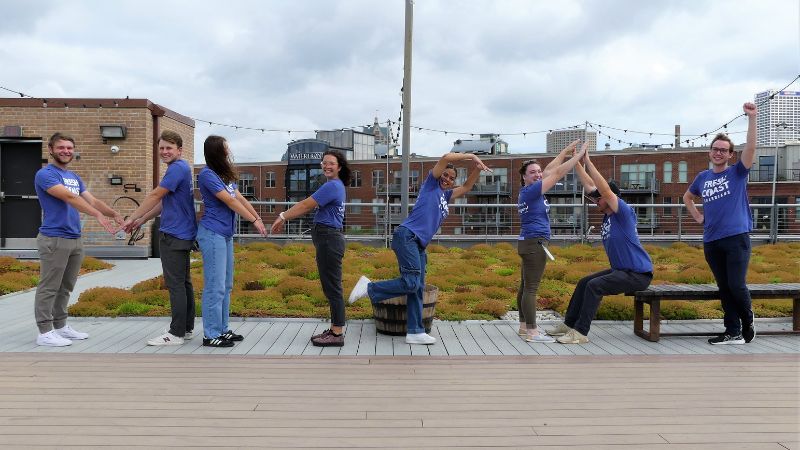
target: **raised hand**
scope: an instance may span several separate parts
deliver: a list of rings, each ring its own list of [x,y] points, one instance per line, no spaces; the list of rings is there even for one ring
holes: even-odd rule
[[[750,102],[746,102],[743,106],[743,110],[745,114],[749,117],[755,117],[757,113],[757,108],[755,104]]]

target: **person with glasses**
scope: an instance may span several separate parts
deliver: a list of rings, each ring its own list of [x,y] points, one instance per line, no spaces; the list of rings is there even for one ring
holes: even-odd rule
[[[311,235],[316,252],[316,263],[323,291],[330,305],[331,321],[330,328],[312,337],[311,342],[315,347],[344,346],[345,307],[342,284],[342,262],[345,251],[345,238],[342,230],[345,210],[345,186],[350,183],[351,171],[343,154],[337,151],[329,150],[323,153],[321,165],[326,181],[309,197],[294,205],[286,211],[280,213],[271,226],[271,233],[280,233],[286,221],[302,216],[316,208]]]
[[[712,167],[699,173],[683,197],[687,210],[698,223],[703,225],[703,242],[705,258],[716,280],[724,314],[725,332],[708,340],[713,345],[743,344],[751,342],[756,335],[751,297],[746,282],[751,249],[749,233],[753,227],[752,218],[747,190],[748,175],[755,159],[757,106],[748,102],[743,105],[744,114],[748,117],[747,141],[737,163],[729,165],[735,154],[733,141],[722,132],[712,140],[709,155]],[[694,201],[696,197],[703,198],[703,212],[698,211]]]
[[[591,323],[596,314],[603,296],[643,290],[649,286],[653,277],[653,267],[651,259],[639,240],[637,229],[637,218],[633,209],[623,200],[619,198],[620,190],[614,181],[607,182],[593,164],[587,151],[583,157],[586,169],[579,164],[576,169],[589,199],[593,202],[604,215],[601,230],[601,237],[611,268],[583,277],[577,284],[569,303],[563,323],[559,324],[550,334],[561,335],[556,341],[563,344],[584,344],[589,342],[588,335]]]
[[[586,150],[586,142],[577,153],[575,149],[580,141],[576,140],[563,149],[561,153],[548,164],[543,172],[537,160],[526,160],[519,169],[521,188],[518,198],[518,210],[520,217],[521,227],[517,249],[521,260],[521,276],[517,299],[520,326],[518,334],[528,342],[551,343],[556,341],[536,325],[536,295],[547,262],[546,249],[550,239],[549,205],[544,195],[579,162]],[[574,154],[569,160],[563,161],[568,153]]]
[[[440,159],[429,173],[421,186],[415,205],[408,217],[394,232],[391,246],[397,257],[400,274],[399,278],[375,282],[371,282],[366,276],[361,276],[349,296],[349,303],[368,296],[373,304],[398,296],[407,295],[407,326],[406,343],[428,345],[436,343],[436,338],[427,334],[422,322],[423,296],[427,256],[425,249],[434,235],[448,215],[448,202],[469,192],[483,170],[492,172],[476,155],[468,153],[447,153]],[[455,187],[456,173],[453,163],[461,161],[472,161],[473,168],[463,185]]]
[[[235,230],[235,217],[237,213],[245,220],[252,223],[261,235],[266,236],[267,232],[262,220],[250,203],[242,196],[237,186],[238,175],[233,163],[228,143],[224,137],[212,135],[204,141],[204,156],[206,165],[198,175],[198,183],[204,206],[204,213],[198,225],[197,238],[203,261],[202,313],[204,337],[202,346],[219,347],[232,347],[236,341],[241,341],[245,338],[229,329],[230,297],[233,286],[234,259],[232,238]]]

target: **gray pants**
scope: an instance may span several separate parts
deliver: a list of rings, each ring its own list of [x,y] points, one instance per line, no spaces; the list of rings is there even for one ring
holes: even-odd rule
[[[520,329],[524,324],[527,329],[536,328],[536,300],[538,288],[547,262],[547,258],[542,244],[547,245],[548,241],[542,237],[537,239],[527,239],[518,241],[518,253],[522,261],[520,285],[517,295],[517,302],[519,315]]]
[[[52,330],[64,327],[68,316],[68,306],[71,293],[74,287],[80,270],[83,257],[83,248],[81,239],[71,239],[56,237],[50,237],[39,234],[36,238],[40,257],[40,277],[35,296],[34,310],[36,322],[40,333],[46,333]]]

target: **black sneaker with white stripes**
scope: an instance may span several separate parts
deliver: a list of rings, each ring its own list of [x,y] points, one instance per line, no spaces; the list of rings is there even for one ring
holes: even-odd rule
[[[224,333],[223,333],[221,337],[227,340],[236,342],[239,341],[243,341],[244,337],[241,335],[235,333],[231,330],[229,330]]]
[[[203,346],[216,347],[234,347],[234,342],[224,338],[224,335],[214,338],[203,338]]]
[[[732,336],[728,334],[723,334],[712,338],[707,341],[713,345],[738,345],[745,344],[745,340],[740,333],[738,336]]]

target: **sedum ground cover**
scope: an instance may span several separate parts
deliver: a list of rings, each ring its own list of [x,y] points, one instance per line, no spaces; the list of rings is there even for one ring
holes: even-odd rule
[[[39,265],[38,261],[32,261],[18,260],[11,257],[4,256],[0,258],[0,295],[3,295],[35,287],[39,284]],[[82,263],[81,274],[112,267],[112,265],[92,257],[85,257]]]
[[[231,315],[246,317],[329,317],[329,307],[321,289],[314,259],[314,247],[309,244],[287,244],[283,246],[272,243],[260,242],[235,247],[235,272],[231,306]],[[466,249],[429,245],[427,282],[440,288],[435,317],[444,320],[495,319],[516,308],[516,294],[520,279],[519,258],[513,245],[502,243],[494,245],[479,244]],[[70,309],[70,314],[78,316],[170,316],[168,294],[161,276],[137,284],[129,290],[102,287],[87,290]],[[563,315],[576,282],[585,275],[609,267],[602,247],[577,244],[563,247],[551,246],[557,261],[548,262],[538,293],[539,309],[554,309]],[[704,259],[702,248],[682,243],[675,243],[669,246],[645,246],[653,259],[655,274],[654,283],[714,283],[713,277]],[[748,277],[750,283],[800,282],[800,243],[754,246]],[[391,250],[349,242],[343,265],[344,298],[363,273],[375,281],[398,276],[396,257]],[[674,301],[662,303],[662,315],[668,319],[722,318],[719,301],[697,302]],[[597,318],[607,320],[632,320],[634,303],[631,298],[619,295],[606,297],[601,304]],[[791,315],[791,299],[754,301],[754,309],[757,317],[782,317]],[[349,320],[373,317],[369,300],[363,299],[346,308]],[[202,287],[202,264],[198,253],[192,265],[192,275],[199,316]]]

